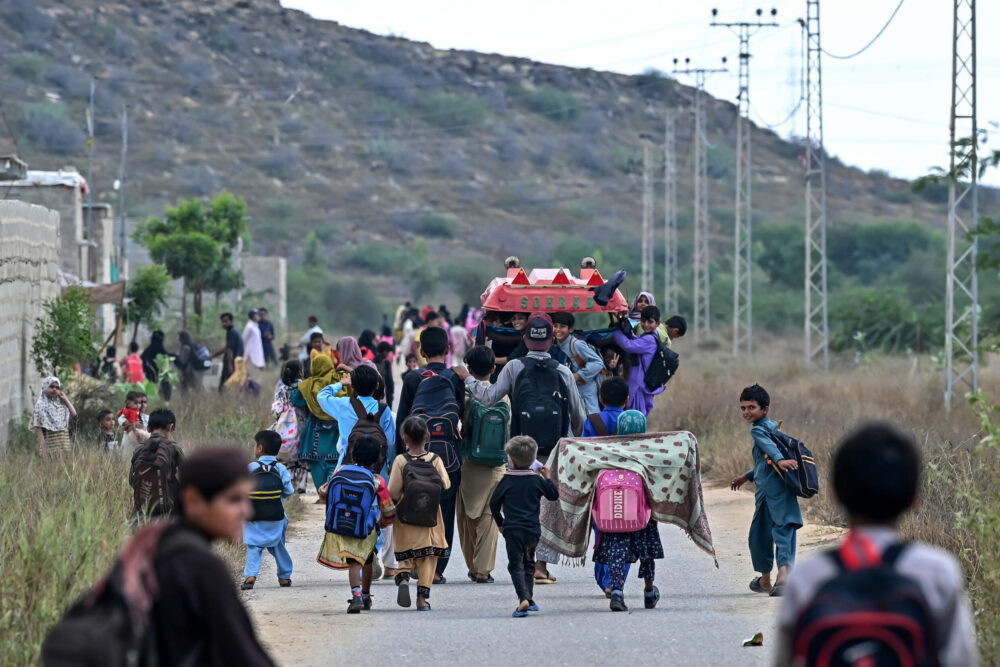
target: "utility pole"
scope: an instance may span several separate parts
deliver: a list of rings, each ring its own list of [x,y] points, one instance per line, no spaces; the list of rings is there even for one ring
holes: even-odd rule
[[[92,76],[90,81],[89,98],[89,103],[87,113],[87,128],[88,132],[87,149],[88,158],[87,181],[88,188],[87,195],[87,213],[85,222],[86,228],[86,239],[93,249],[92,195],[94,186],[93,177],[93,155],[95,138],[94,135],[94,105],[96,86],[96,76]]]
[[[823,135],[820,20],[819,0],[807,0],[807,18],[799,21],[806,34],[806,68],[805,75],[806,113],[805,182],[805,324],[805,360],[807,368],[829,371],[829,344],[826,231],[826,177]]]
[[[772,19],[777,13],[776,9],[770,10],[771,22],[763,22],[763,9],[756,9],[757,20],[753,22],[717,22],[718,9],[712,8],[712,27],[728,27],[738,34],[739,44],[737,146],[734,241],[733,354],[752,354],[753,329],[752,324],[752,176],[750,106],[749,90],[750,37],[765,27],[779,27]]]
[[[653,194],[651,174],[650,137],[644,133],[640,137],[642,141],[643,159],[643,198],[642,203],[643,207],[642,228],[642,266],[641,287],[643,291],[653,291],[653,230],[652,226],[653,206]]]
[[[119,215],[119,256],[121,260],[119,264],[119,280],[123,277],[124,268],[126,257],[125,183],[126,177],[126,163],[128,140],[128,106],[123,104],[121,116],[121,154],[118,181],[119,199],[118,203]]]
[[[690,68],[690,58],[685,58],[685,69],[678,69],[678,60],[674,60],[674,73],[692,75],[695,79],[694,111],[695,125],[693,141],[694,157],[694,177],[693,270],[694,276],[693,303],[693,330],[696,337],[709,333],[711,329],[710,290],[711,286],[710,272],[709,236],[710,228],[708,201],[708,185],[706,148],[708,144],[705,129],[705,85],[708,74],[727,72],[726,68]],[[722,58],[722,63],[726,64],[726,58]]]
[[[976,20],[975,0],[954,0],[953,25],[952,86],[950,125],[950,152],[948,219],[948,271],[946,289],[946,319],[945,342],[946,372],[945,407],[949,412],[954,398],[963,399],[965,391],[975,391],[979,388],[978,367],[978,283],[976,270],[977,240],[969,235],[978,226],[978,140],[976,74]]]
[[[679,311],[679,286],[677,278],[678,258],[677,223],[676,219],[677,203],[676,180],[677,176],[676,165],[676,119],[680,112],[678,108],[669,108],[665,110],[664,129],[664,298],[664,319]]]

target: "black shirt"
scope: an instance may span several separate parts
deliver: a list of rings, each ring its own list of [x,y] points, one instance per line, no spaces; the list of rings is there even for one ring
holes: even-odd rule
[[[273,662],[258,642],[252,624],[238,596],[229,569],[212,551],[208,538],[197,528],[182,522],[167,528],[161,539],[161,545],[174,533],[184,531],[188,533],[185,540],[194,544],[156,558],[155,569],[161,595],[152,607],[152,622],[157,640],[160,664],[169,667],[177,665],[273,667]]]
[[[499,483],[490,500],[490,508],[494,519],[499,527],[521,529],[534,534],[540,534],[539,512],[541,495],[552,501],[558,499],[558,491],[554,483],[533,472],[517,470],[507,472]]]
[[[422,369],[405,374],[402,380],[402,386],[399,403],[396,415],[396,450],[397,454],[405,452],[405,446],[402,436],[402,424],[409,415],[417,389],[422,379],[421,375],[424,370],[430,370],[437,374],[441,374],[446,371],[455,389],[456,405],[463,406],[465,402],[465,384],[442,362],[432,362]]]
[[[236,330],[235,326],[231,326],[226,333],[226,348],[232,350],[232,358],[240,357],[244,356],[244,347],[241,333]]]

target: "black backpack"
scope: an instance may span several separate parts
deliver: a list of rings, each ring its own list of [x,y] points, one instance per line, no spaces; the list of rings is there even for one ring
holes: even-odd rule
[[[570,423],[568,391],[559,372],[560,364],[552,358],[540,359],[526,357],[521,360],[523,367],[516,379],[511,395],[511,434],[531,436],[538,445],[538,457],[545,458],[568,431]]]
[[[430,438],[427,449],[441,458],[447,472],[453,472],[460,469],[463,461],[462,450],[462,440],[459,428],[461,410],[456,400],[455,388],[451,379],[454,374],[449,368],[440,374],[425,368],[421,372],[421,379],[412,402],[410,416],[417,416],[425,420]]]
[[[919,585],[913,580],[897,572],[893,566],[907,545],[902,543],[892,545],[882,555],[879,563],[865,567],[849,567],[839,550],[829,552],[828,556],[836,563],[839,574],[822,586],[807,606],[800,611],[796,623],[793,648],[796,664],[842,666],[861,664],[877,667],[904,665],[919,667],[939,665],[936,624]]]
[[[783,471],[765,454],[766,462],[781,476],[787,488],[793,493],[802,498],[810,498],[816,495],[819,489],[819,481],[818,472],[813,454],[802,442],[780,431],[776,430],[769,435],[784,459],[791,459],[796,461],[798,465],[796,470]]]
[[[363,436],[371,436],[380,443],[380,456],[372,470],[381,471],[386,461],[388,453],[388,441],[385,433],[381,425],[381,419],[384,413],[388,409],[386,405],[381,405],[376,414],[369,414],[360,400],[351,396],[350,401],[358,420],[348,436],[348,449],[345,459],[349,464],[354,462],[353,453],[356,441]]]
[[[134,502],[133,513],[137,515],[160,516],[171,516],[177,512],[179,501],[178,463],[175,459],[175,451],[176,443],[159,434],[154,434],[146,444],[136,450],[132,458],[129,480],[134,492],[133,497]]]
[[[403,453],[406,460],[403,469],[403,495],[396,507],[398,520],[408,525],[428,527],[437,526],[437,519],[444,483],[433,463],[435,454],[431,454],[427,461]]]
[[[250,521],[279,521],[285,518],[285,513],[282,501],[282,494],[284,485],[279,471],[276,469],[277,463],[261,464],[251,473],[256,489],[249,494],[253,509],[253,514]]]
[[[657,348],[644,375],[644,383],[647,390],[654,391],[666,385],[676,373],[679,367],[679,355],[669,347],[668,343],[660,341],[656,336]]]
[[[147,609],[132,609],[125,594],[125,566],[120,558],[115,563],[108,575],[68,609],[56,625],[49,630],[41,647],[40,664],[44,667],[154,667],[159,666],[157,639],[150,616],[155,597],[153,589],[146,590],[149,601]],[[186,549],[206,549],[205,543],[188,531],[178,531],[164,538],[161,532],[149,546],[157,551],[150,560],[159,559]],[[151,524],[140,530],[161,531],[168,529],[162,525]],[[151,583],[138,576],[128,576],[143,585],[149,587]]]

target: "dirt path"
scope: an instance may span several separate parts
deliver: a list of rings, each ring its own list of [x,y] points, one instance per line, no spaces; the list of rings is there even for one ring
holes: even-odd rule
[[[460,656],[462,664],[510,664],[512,651],[522,651],[541,664],[593,664],[606,657],[620,664],[634,659],[647,664],[720,664],[738,659],[740,665],[762,665],[768,662],[778,600],[751,593],[746,586],[752,576],[745,534],[753,513],[753,495],[715,487],[705,491],[706,506],[719,559],[719,569],[674,526],[660,526],[667,559],[657,562],[657,581],[662,597],[656,610],[643,610],[640,580],[630,577],[625,590],[630,613],[612,614],[602,593],[593,582],[592,567],[552,569],[560,583],[537,587],[535,597],[543,611],[523,620],[509,617],[515,603],[501,543],[494,585],[476,585],[464,578],[467,571],[459,549],[447,569],[448,584],[435,587],[432,593],[433,612],[421,613],[395,606],[395,588],[388,580],[373,585],[375,609],[354,617],[345,614],[349,593],[347,575],[319,566],[315,560],[323,532],[323,506],[307,504],[305,515],[290,531],[288,546],[296,566],[291,589],[278,589],[273,560],[265,558],[259,584],[245,599],[265,645],[282,665],[322,665],[360,663],[409,664],[425,663],[433,657]],[[800,556],[835,538],[837,530],[809,525],[799,534]],[[759,631],[765,634],[765,648],[742,648],[742,640]]]

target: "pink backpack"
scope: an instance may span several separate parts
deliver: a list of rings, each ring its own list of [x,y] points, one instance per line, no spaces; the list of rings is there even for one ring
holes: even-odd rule
[[[643,479],[638,473],[629,470],[615,469],[607,469],[600,472],[597,480],[592,512],[593,522],[600,533],[619,533],[634,532],[645,528],[651,517],[651,509],[649,505]]]

